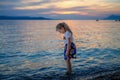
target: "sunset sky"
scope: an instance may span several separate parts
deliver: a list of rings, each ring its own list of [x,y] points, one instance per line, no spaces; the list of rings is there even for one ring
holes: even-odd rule
[[[0,15],[11,16],[37,16],[53,18],[64,19],[88,19],[101,18],[114,14],[120,14],[120,0],[0,0]]]

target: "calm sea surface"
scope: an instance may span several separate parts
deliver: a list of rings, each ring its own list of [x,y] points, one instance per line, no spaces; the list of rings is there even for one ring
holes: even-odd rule
[[[72,62],[73,73],[71,79],[88,79],[95,76],[102,75],[110,73],[113,73],[117,71],[120,71],[120,22],[110,21],[98,21],[98,22],[90,20],[38,20],[0,20],[0,80],[53,80],[67,80],[68,77],[63,77],[66,70],[66,65],[63,58],[63,42],[62,37],[63,35],[57,32],[56,31],[55,26],[60,22],[64,22],[68,23],[74,34],[74,36],[77,48],[77,59],[73,59]]]

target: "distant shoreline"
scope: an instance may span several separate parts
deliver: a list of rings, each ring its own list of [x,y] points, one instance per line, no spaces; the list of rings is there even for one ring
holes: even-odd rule
[[[87,20],[89,21],[90,20],[98,22],[101,21],[120,21],[120,20],[111,20],[103,19],[99,19],[98,21],[95,19],[0,19],[1,20],[79,20],[83,21],[81,20],[86,21],[84,20],[88,21]]]
[[[93,21],[98,22],[103,21],[107,21],[120,22],[120,21],[110,20],[98,20],[100,21],[92,20],[83,20],[71,19],[53,19],[49,20],[45,19],[44,20],[40,19],[35,20],[37,19],[0,19],[0,21],[8,21],[6,20],[11,21],[33,21],[31,20],[38,21],[52,21],[56,20],[60,21],[58,20],[65,21],[69,20],[70,22],[70,20],[73,21],[71,20],[76,21]]]
[[[52,20],[54,19],[43,17],[35,17],[23,16],[0,16],[0,20]]]
[[[104,20],[111,20],[120,21],[120,16],[118,15],[111,15],[105,18],[98,18],[94,19],[96,18],[92,19],[80,19],[82,18],[78,19],[64,19],[60,18],[62,19],[58,18],[51,18],[43,17],[39,16],[41,17],[37,16],[39,17],[26,16],[8,16],[0,15],[0,20],[97,20],[95,21]]]

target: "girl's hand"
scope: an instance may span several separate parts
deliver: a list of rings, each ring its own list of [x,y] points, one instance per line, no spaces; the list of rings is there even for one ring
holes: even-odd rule
[[[70,58],[68,53],[66,53],[67,59],[69,59]]]
[[[70,55],[69,51],[67,51],[66,54],[67,57],[71,56]]]
[[[67,58],[69,55],[69,53],[67,51],[66,54]]]
[[[68,52],[67,54],[66,52],[67,59],[70,59],[71,58],[71,54]]]

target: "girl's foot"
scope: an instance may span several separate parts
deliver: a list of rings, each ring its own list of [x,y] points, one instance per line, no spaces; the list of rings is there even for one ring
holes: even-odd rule
[[[68,71],[64,74],[69,75],[72,73]]]

